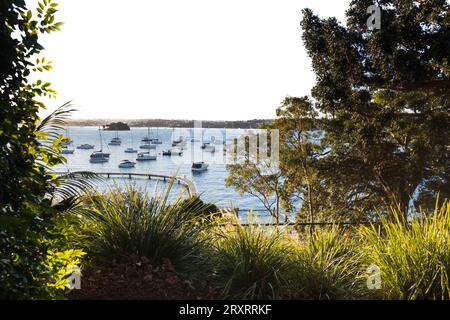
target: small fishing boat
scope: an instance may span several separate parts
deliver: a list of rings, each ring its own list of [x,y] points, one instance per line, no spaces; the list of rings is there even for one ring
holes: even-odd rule
[[[134,168],[136,164],[136,163],[129,160],[124,160],[117,166],[120,168]]]

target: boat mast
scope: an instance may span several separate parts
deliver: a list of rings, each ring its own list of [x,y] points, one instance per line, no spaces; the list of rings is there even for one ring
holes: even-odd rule
[[[101,129],[99,126],[99,130],[100,144],[101,146],[100,151],[102,152],[103,147],[102,140]]]

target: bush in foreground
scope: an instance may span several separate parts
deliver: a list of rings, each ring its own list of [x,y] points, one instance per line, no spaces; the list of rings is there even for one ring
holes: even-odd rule
[[[329,230],[316,230],[313,235],[308,235],[305,239],[298,242],[296,246],[295,256],[296,270],[294,281],[294,290],[296,298],[317,299],[353,299],[362,296],[360,281],[357,279],[361,271],[362,255],[358,247],[360,243],[357,239],[346,234],[335,227]]]
[[[216,280],[223,286],[223,298],[251,299],[276,299],[281,297],[284,290],[289,288],[289,278],[293,272],[292,249],[289,245],[283,230],[270,230],[256,226],[234,226],[226,228],[221,228],[215,235],[214,247],[211,258],[214,267]]]
[[[381,286],[377,296],[386,299],[450,299],[450,202],[446,202],[440,209],[436,208],[433,214],[429,215],[421,212],[421,217],[413,219],[410,223],[404,224],[396,213],[394,222],[382,218],[383,233],[380,237],[374,227],[361,227],[361,232],[367,239],[367,264],[374,264],[380,268]]]
[[[204,237],[200,236],[210,228],[210,224],[207,219],[202,219],[200,213],[204,209],[202,205],[193,205],[190,200],[184,200],[178,198],[169,204],[168,197],[173,181],[164,194],[151,196],[131,186],[127,186],[125,190],[115,189],[106,194],[94,194],[88,200],[88,208],[84,213],[86,220],[84,232],[87,243],[86,248],[96,261],[105,264],[113,262],[127,263],[139,261],[143,257],[155,263],[170,262],[177,271],[197,273],[205,269],[207,265],[203,260],[203,252],[206,248]]]

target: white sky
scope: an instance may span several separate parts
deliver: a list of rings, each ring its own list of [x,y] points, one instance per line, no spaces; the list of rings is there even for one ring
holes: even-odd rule
[[[42,39],[46,49],[43,55],[54,62],[54,69],[41,77],[51,82],[59,94],[58,99],[48,102],[51,110],[71,99],[81,111],[76,114],[75,118],[152,118],[222,120],[265,118],[275,118],[275,110],[286,95],[297,96],[308,94],[315,81],[310,62],[302,43],[300,25],[301,9],[308,7],[321,16],[334,16],[343,21],[350,0],[158,0],[55,0],[60,3],[57,19],[64,22],[63,30]]]

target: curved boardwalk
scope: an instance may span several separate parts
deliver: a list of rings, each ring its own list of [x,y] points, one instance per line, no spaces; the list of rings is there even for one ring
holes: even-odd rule
[[[182,185],[187,189],[190,196],[195,197],[199,195],[196,187],[194,182],[185,177],[175,176],[175,177],[167,175],[147,173],[136,173],[114,172],[93,172],[100,176],[104,176],[108,179],[115,176],[120,177],[128,177],[130,180],[134,177],[145,177],[149,179],[157,179],[165,181],[170,181],[173,177],[175,182]],[[55,172],[55,174],[60,175],[68,174],[73,172]]]

